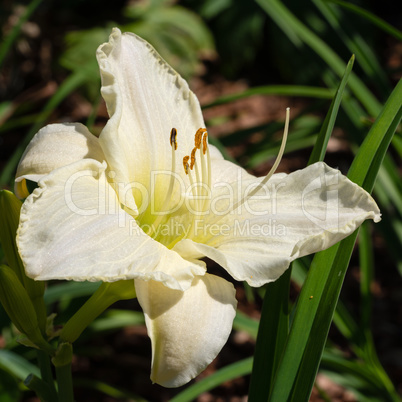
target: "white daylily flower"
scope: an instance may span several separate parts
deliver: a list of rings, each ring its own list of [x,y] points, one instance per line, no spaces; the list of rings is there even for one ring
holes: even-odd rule
[[[102,92],[111,118],[97,139],[82,124],[54,124],[40,130],[28,147],[18,167],[15,191],[21,196],[27,196],[25,179],[37,181],[39,186],[26,200],[22,208],[17,241],[27,275],[38,280],[60,279],[113,281],[134,278],[139,301],[144,311],[153,349],[152,380],[167,387],[180,386],[196,376],[215,358],[230,334],[236,306],[235,293],[232,284],[223,279],[207,273],[203,257],[214,259],[237,280],[244,280],[255,287],[277,279],[295,258],[327,248],[350,234],[366,219],[380,220],[380,211],[369,194],[335,170],[321,162],[291,174],[275,174],[269,180],[256,178],[237,166],[223,159],[220,153],[208,143],[199,103],[187,84],[156,52],[149,44],[137,36],[114,29],[109,42],[100,46],[97,53],[102,79]]]

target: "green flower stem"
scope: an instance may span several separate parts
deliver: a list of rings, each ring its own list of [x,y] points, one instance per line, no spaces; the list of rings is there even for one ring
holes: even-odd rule
[[[24,380],[24,385],[36,393],[37,396],[44,402],[52,402],[57,401],[57,395],[56,391],[54,387],[53,388],[46,382],[40,379],[32,374],[31,374]]]
[[[69,364],[62,366],[56,368],[56,375],[58,386],[58,402],[74,402],[73,386],[71,368],[71,361]]]
[[[59,346],[54,357],[52,358],[52,362],[55,367],[56,371],[56,375],[58,386],[58,402],[73,402],[74,400],[71,367],[73,352],[71,343],[63,342]]]
[[[56,376],[58,384],[58,402],[74,402],[73,387],[72,377],[71,370],[71,363],[64,366],[56,367]]]
[[[60,334],[60,339],[64,342],[68,342],[73,343],[81,334],[88,325],[112,304],[120,300],[131,299],[136,297],[135,289],[133,280],[128,280],[109,283],[103,283],[66,324]]]
[[[54,395],[56,394],[56,390],[55,388],[53,376],[50,362],[49,355],[45,352],[41,350],[37,350],[37,356],[38,364],[40,369],[42,380],[48,384],[48,386],[54,391],[52,391]]]

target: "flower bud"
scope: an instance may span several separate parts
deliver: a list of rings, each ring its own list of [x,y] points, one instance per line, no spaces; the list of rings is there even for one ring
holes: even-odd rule
[[[43,296],[45,288],[44,282],[36,282],[26,276],[23,264],[19,255],[16,243],[16,234],[19,223],[20,210],[22,203],[12,192],[5,190],[0,190],[0,242],[4,251],[7,262],[17,275],[19,280],[28,293],[31,299],[40,298]]]
[[[24,334],[37,346],[49,352],[53,352],[53,349],[44,339],[39,328],[37,316],[31,300],[29,297],[27,292],[21,283],[16,273],[9,267],[5,265],[0,265],[0,301],[11,320],[18,330]]]

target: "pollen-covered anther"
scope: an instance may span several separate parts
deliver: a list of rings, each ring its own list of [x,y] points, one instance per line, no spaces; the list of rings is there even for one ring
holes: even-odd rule
[[[196,147],[195,146],[191,152],[191,154],[190,169],[192,170],[195,164],[196,159],[195,158],[195,154],[198,148]]]
[[[185,173],[188,174],[189,166],[188,162],[190,158],[188,155],[183,158],[183,165]]]
[[[206,130],[201,128],[199,129],[198,129],[195,135],[195,140],[194,138],[195,146],[198,149],[200,149],[201,145],[202,138],[203,132],[202,130]]]
[[[195,136],[195,147],[196,145],[197,149],[200,149],[202,140],[203,138],[204,133],[206,133],[206,128],[199,128],[196,133]]]
[[[208,134],[206,130],[205,131],[203,137],[202,136],[203,142],[203,153],[205,156],[205,154],[207,150],[207,140]]]
[[[177,132],[176,128],[172,128],[171,130],[170,137],[170,144],[173,148],[174,145],[174,149],[177,150]]]

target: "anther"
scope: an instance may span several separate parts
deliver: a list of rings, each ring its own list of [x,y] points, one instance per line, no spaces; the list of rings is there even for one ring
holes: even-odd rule
[[[183,158],[183,165],[185,173],[188,174],[189,166],[188,162],[190,158],[188,155]]]
[[[199,128],[201,129],[198,129],[195,135],[195,147],[198,149],[200,149],[202,139],[203,131],[206,129]]]
[[[202,136],[203,140],[203,153],[205,156],[205,154],[207,150],[207,140],[208,134],[206,130],[205,131],[203,138]]]
[[[176,128],[172,128],[171,130],[170,137],[170,144],[173,148],[173,144],[175,149],[176,151],[177,149],[177,141],[176,136],[177,138],[177,132]]]
[[[195,158],[195,154],[198,148],[196,147],[194,147],[191,153],[191,157],[190,168],[192,170],[195,164],[196,159]]]

